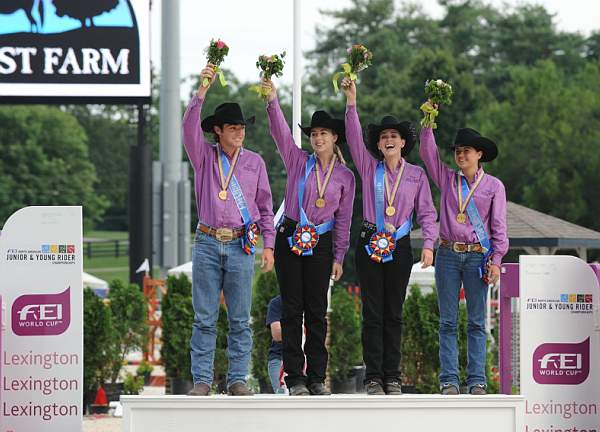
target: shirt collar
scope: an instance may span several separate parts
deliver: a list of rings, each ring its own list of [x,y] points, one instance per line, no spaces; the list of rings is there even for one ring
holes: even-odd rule
[[[476,182],[479,178],[480,177],[484,175],[484,172],[483,167],[480,167],[476,173],[471,183]],[[459,169],[459,174],[464,177],[465,176],[461,169],[460,171]]]

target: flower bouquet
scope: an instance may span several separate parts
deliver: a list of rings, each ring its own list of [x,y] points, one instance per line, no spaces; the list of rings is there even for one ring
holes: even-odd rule
[[[427,102],[423,103],[420,108],[424,113],[424,117],[421,121],[421,127],[434,129],[438,127],[435,120],[439,112],[436,107],[440,105],[451,105],[453,92],[451,85],[439,79],[436,80],[428,80],[425,84],[425,95],[427,99]]]
[[[211,39],[210,45],[206,48],[207,60],[209,64],[213,65],[213,70],[219,75],[219,79],[222,86],[226,86],[227,83],[222,72],[219,67],[222,62],[229,51],[229,47],[222,40],[218,39],[217,40]],[[202,82],[202,87],[207,87],[209,84],[208,78],[204,78]]]
[[[270,56],[264,55],[260,55],[256,63],[257,68],[261,69],[260,76],[270,80],[272,76],[280,77],[283,73],[284,63],[283,59],[287,53],[285,51],[279,55],[275,54]],[[254,85],[250,87],[250,91],[254,91],[265,100],[268,96],[268,91],[259,85]]]
[[[344,75],[354,81],[357,79],[357,74],[371,65],[373,54],[364,46],[356,43],[347,49],[347,62],[341,65],[342,71],[333,75],[333,86],[336,93],[339,91],[337,82],[343,74]]]

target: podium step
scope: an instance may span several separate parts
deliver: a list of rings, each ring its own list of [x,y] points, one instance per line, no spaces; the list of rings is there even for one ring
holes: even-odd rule
[[[278,395],[258,395],[251,397],[233,397],[218,395],[206,397],[169,396],[121,396],[124,411],[123,426],[124,432],[186,432],[209,431],[227,432],[231,431],[258,432],[317,432],[323,430],[335,432],[367,432],[412,430],[460,432],[519,432],[523,431],[524,397],[509,395],[490,395],[482,396],[460,395],[456,396],[424,395],[383,396],[345,395],[294,397]]]

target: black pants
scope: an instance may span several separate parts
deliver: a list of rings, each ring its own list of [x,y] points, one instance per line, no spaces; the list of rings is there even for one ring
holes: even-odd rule
[[[382,383],[386,380],[395,379],[400,380],[401,337],[402,327],[402,311],[411,270],[413,259],[409,235],[397,240],[392,261],[385,263],[377,263],[370,259],[364,247],[368,242],[375,230],[363,227],[357,242],[355,257],[355,261],[360,283],[362,304],[362,335],[363,357],[366,367],[365,381],[374,380]]]
[[[275,247],[275,266],[281,294],[283,307],[281,323],[282,327],[283,363],[287,376],[285,380],[288,388],[301,383],[310,384],[316,382],[324,382],[328,358],[325,342],[327,327],[326,319],[327,303],[327,293],[333,260],[331,231],[322,235],[311,256],[298,256],[291,252],[287,238],[291,236],[295,229],[295,223],[287,218],[277,232]],[[303,352],[302,347],[303,325],[303,313],[306,330],[306,338]],[[307,362],[306,377],[304,373],[305,353]]]

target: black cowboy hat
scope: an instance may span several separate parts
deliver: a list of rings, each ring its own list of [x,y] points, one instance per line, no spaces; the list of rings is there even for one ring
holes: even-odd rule
[[[224,124],[232,124],[234,125],[239,124],[243,125],[250,124],[254,124],[255,120],[254,116],[248,118],[244,118],[241,108],[238,103],[226,102],[216,107],[214,114],[205,118],[200,125],[205,132],[213,132],[213,126],[221,126]]]
[[[497,157],[498,151],[496,143],[492,140],[483,136],[476,130],[469,128],[462,128],[457,131],[456,137],[453,146],[451,146],[452,151],[457,147],[471,147],[483,153],[482,157],[479,161],[483,162],[488,162],[493,160]]]
[[[416,132],[414,127],[410,121],[400,121],[395,117],[391,115],[388,115],[383,117],[380,124],[369,124],[367,129],[368,133],[368,148],[375,157],[382,158],[382,155],[378,148],[379,137],[382,131],[388,129],[393,129],[397,130],[405,141],[405,145],[402,149],[402,156],[408,155],[413,148],[416,142]]]
[[[343,120],[334,118],[329,114],[326,111],[320,110],[314,112],[312,116],[310,125],[306,126],[299,125],[304,134],[310,137],[311,129],[318,127],[330,129],[339,136],[337,142],[338,144],[345,141],[345,124]]]

